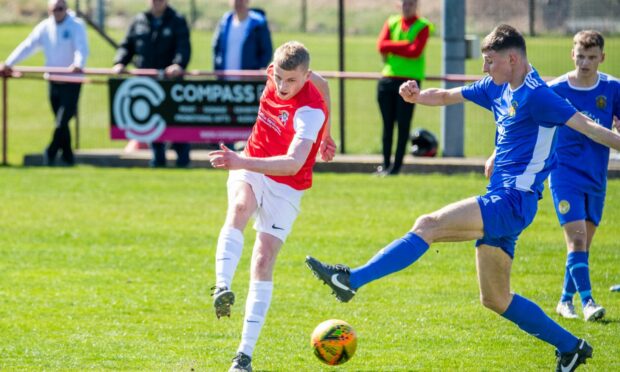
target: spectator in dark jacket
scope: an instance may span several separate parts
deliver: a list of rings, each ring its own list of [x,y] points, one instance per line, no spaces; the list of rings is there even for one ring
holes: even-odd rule
[[[213,48],[214,70],[252,70],[266,68],[270,63],[273,51],[271,37],[266,18],[261,10],[249,8],[249,0],[230,0],[233,10],[225,13],[221,19],[213,38]]]
[[[127,34],[117,51],[114,61],[114,72],[119,73],[124,71],[127,64],[133,61],[136,68],[162,69],[167,77],[182,77],[190,59],[191,50],[189,29],[185,18],[168,5],[168,0],[150,0],[150,9],[137,15],[130,26]],[[151,165],[155,167],[166,167],[166,144],[162,142],[153,142],[151,145],[154,155]],[[190,148],[190,143],[173,143],[172,146],[177,153],[177,167],[188,167],[190,160],[189,156]]]

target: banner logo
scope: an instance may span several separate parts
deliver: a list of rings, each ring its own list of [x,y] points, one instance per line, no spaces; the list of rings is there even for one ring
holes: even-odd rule
[[[162,116],[152,111],[165,100],[165,92],[158,82],[150,78],[142,77],[135,77],[123,81],[119,87],[114,97],[113,108],[113,114],[118,128],[124,130],[127,138],[137,140],[141,142],[151,142],[157,139],[163,133],[166,128],[166,122]]]

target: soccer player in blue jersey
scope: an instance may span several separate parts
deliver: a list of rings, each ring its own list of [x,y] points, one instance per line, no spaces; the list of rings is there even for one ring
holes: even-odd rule
[[[558,130],[558,143],[556,149],[559,166],[550,172],[550,188],[558,220],[562,226],[567,247],[567,256],[562,296],[556,308],[557,313],[566,318],[577,318],[573,303],[573,296],[577,291],[580,295],[585,321],[594,321],[604,317],[605,309],[594,301],[592,296],[588,262],[591,243],[602,216],[606,187],[609,152],[608,148],[593,141],[586,136],[565,125]],[[549,85],[557,94],[571,102],[575,108],[601,126],[611,129],[614,121],[614,115],[620,116],[620,81],[608,75],[598,71],[599,64],[604,61],[604,38],[598,31],[587,30],[577,33],[573,40],[572,58],[575,65],[574,70],[550,82]]]
[[[494,169],[485,195],[465,199],[418,218],[410,231],[381,250],[364,265],[353,269],[343,265],[328,265],[308,256],[305,262],[315,275],[329,286],[340,301],[348,302],[360,287],[372,281],[403,269],[418,260],[434,242],[448,242],[476,240],[476,257],[481,301],[483,305],[513,322],[522,330],[556,347],[557,371],[571,371],[592,356],[592,348],[585,340],[579,339],[560,326],[544,313],[540,307],[523,297],[510,291],[510,275],[516,240],[520,234],[533,220],[543,188],[543,183],[555,161],[554,152],[557,129],[565,124],[595,140],[613,148],[620,148],[620,136],[586,117],[548,87],[528,61],[524,37],[515,29],[507,25],[499,25],[482,41],[483,71],[489,75],[471,85],[447,90],[434,88],[420,90],[415,80],[401,84],[400,94],[408,102],[434,106],[446,105],[472,101],[493,112],[497,126]]]

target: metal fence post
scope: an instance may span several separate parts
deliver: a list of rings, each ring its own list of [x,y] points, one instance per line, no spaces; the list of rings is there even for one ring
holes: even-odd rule
[[[442,71],[443,76],[450,74],[464,74],[465,68],[465,0],[444,0],[444,6],[443,21],[444,25],[443,36],[444,40],[443,49],[443,55],[444,61]],[[442,107],[441,114],[441,143],[442,155],[445,157],[464,157],[464,104],[456,104]],[[443,88],[448,89],[462,85],[459,83],[444,81]]]
[[[340,124],[340,152],[345,155],[345,78],[341,76],[339,79],[339,102]],[[339,71],[344,73],[345,67],[345,46],[344,41],[345,37],[344,0],[339,0]]]

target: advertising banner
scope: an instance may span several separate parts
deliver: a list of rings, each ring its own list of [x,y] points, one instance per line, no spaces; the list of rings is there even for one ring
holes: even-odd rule
[[[157,80],[147,77],[134,77],[126,79],[109,79],[111,139],[134,139],[140,142],[166,141],[183,142],[212,143],[224,142],[229,143],[247,139],[258,114],[259,100],[265,85],[265,81],[237,81]]]

